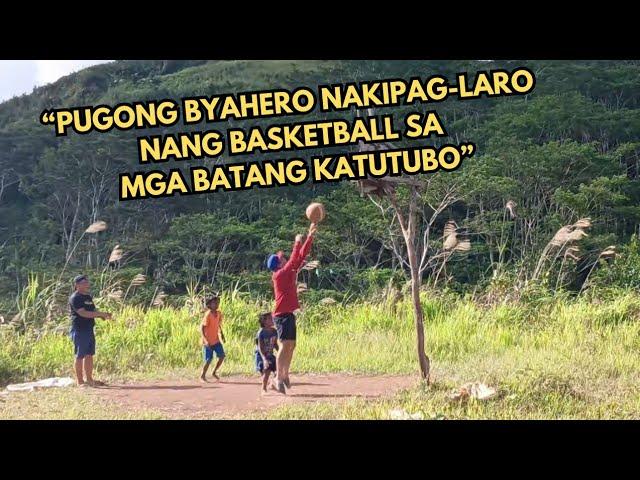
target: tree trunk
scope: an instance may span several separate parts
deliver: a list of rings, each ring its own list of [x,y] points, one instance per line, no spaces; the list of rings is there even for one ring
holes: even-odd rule
[[[399,208],[394,193],[390,197],[391,202],[395,210],[405,241],[411,274],[411,291],[417,338],[417,351],[421,375],[429,384],[430,378],[430,362],[425,352],[424,327],[424,317],[420,299],[420,293],[421,279],[415,246],[416,222],[416,205],[418,193],[415,189],[412,189],[410,202],[408,223],[405,219],[401,209]]]
[[[411,292],[414,311],[414,316],[417,338],[417,350],[419,363],[420,367],[421,375],[428,383],[430,379],[430,361],[428,357],[425,353],[424,324],[424,317],[420,299],[420,292],[421,280],[418,268],[416,253],[414,247],[413,242],[407,242],[407,247],[411,273]]]

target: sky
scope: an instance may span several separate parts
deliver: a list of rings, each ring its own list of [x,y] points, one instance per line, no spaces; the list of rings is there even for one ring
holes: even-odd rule
[[[13,97],[26,93],[31,93],[35,86],[41,86],[55,81],[64,76],[92,65],[109,62],[111,60],[0,60],[0,103]],[[483,62],[489,62],[492,60],[480,60]]]
[[[109,62],[106,60],[0,60],[0,103],[13,97],[26,93],[31,93],[34,87],[43,85],[54,82],[62,77],[92,65]]]

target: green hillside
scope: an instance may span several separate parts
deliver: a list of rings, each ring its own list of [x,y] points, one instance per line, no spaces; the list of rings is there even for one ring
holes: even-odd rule
[[[38,121],[44,109],[190,96],[390,78],[427,77],[437,73],[453,78],[457,72],[528,66],[537,76],[535,92],[525,97],[446,102],[432,106],[401,107],[395,110],[398,119],[411,110],[437,109],[452,140],[476,142],[479,153],[454,174],[437,174],[423,180],[431,182],[425,194],[423,214],[430,219],[433,207],[449,188],[455,190],[456,199],[434,219],[428,237],[426,257],[439,252],[444,223],[452,218],[471,235],[472,250],[425,269],[425,279],[461,291],[474,291],[504,279],[505,285],[532,278],[546,244],[560,227],[590,216],[589,236],[581,240],[578,260],[554,261],[540,278],[548,290],[579,290],[596,259],[609,244],[623,250],[640,223],[638,168],[640,144],[640,61],[495,61],[120,61],[88,68],[0,105],[0,314],[11,315],[18,309],[15,298],[28,282],[29,272],[39,272],[41,284],[56,277],[68,258],[71,271],[103,269],[112,248],[119,243],[126,254],[119,271],[123,281],[143,272],[151,280],[134,294],[147,303],[159,288],[170,294],[184,294],[190,285],[209,285],[216,290],[237,281],[256,294],[268,290],[268,277],[262,267],[265,256],[276,248],[288,248],[295,232],[304,228],[303,208],[312,198],[325,202],[329,215],[312,254],[322,263],[317,273],[304,278],[312,290],[309,295],[343,297],[370,293],[394,279],[401,288],[403,269],[398,256],[397,227],[349,183],[278,188],[119,203],[117,196],[117,173],[137,170],[135,137],[146,134],[143,130],[58,138]],[[608,286],[638,287],[640,279],[622,272],[602,274],[599,267],[593,277],[606,276]],[[71,253],[86,226],[96,220],[107,221],[109,230],[83,239]],[[512,219],[504,212],[507,201],[517,204],[517,218]],[[249,162],[274,156],[266,155],[236,159]],[[198,164],[196,160],[184,163],[184,168]],[[242,127],[263,123],[244,121]],[[313,114],[300,121],[322,117]]]

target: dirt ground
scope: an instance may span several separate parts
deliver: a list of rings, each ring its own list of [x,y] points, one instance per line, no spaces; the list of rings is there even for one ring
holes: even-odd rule
[[[292,375],[291,388],[285,396],[271,390],[267,395],[261,396],[261,379],[256,376],[250,377],[238,376],[222,377],[219,382],[202,383],[196,380],[159,381],[139,383],[119,383],[91,390],[91,394],[117,404],[120,408],[131,409],[150,409],[160,412],[170,418],[224,418],[237,417],[250,413],[264,411],[288,403],[333,402],[353,398],[374,399],[392,395],[399,390],[413,385],[416,381],[416,376],[354,376],[342,374],[329,374],[325,375]]]

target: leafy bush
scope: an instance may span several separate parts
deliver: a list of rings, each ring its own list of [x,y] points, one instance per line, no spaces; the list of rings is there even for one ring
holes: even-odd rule
[[[637,235],[634,235],[628,244],[623,246],[618,253],[613,261],[600,260],[600,267],[595,270],[591,276],[590,282],[593,288],[597,290],[614,289],[631,289],[640,290],[640,241]]]

